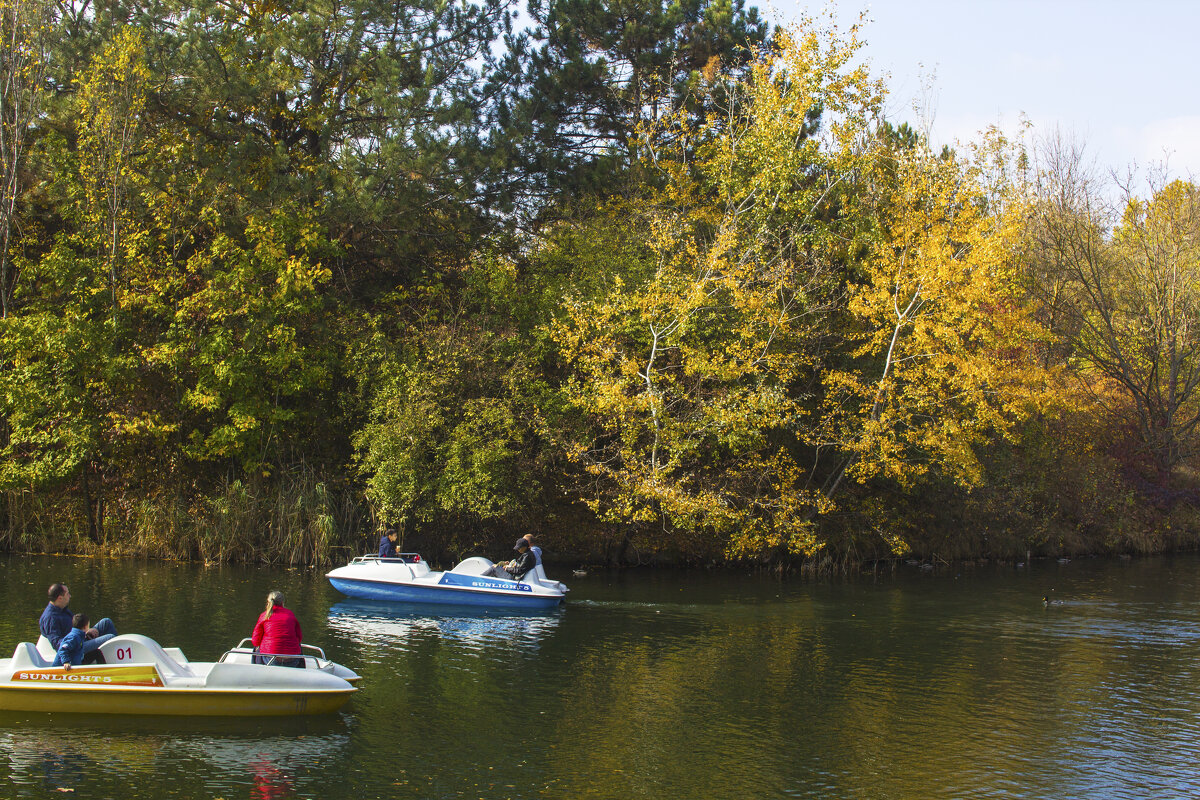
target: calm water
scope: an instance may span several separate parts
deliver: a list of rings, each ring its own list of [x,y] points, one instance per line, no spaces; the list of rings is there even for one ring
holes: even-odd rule
[[[305,639],[363,674],[362,690],[340,714],[321,718],[256,721],[0,714],[0,796],[119,798],[982,798],[1148,798],[1200,796],[1200,558],[1190,557],[1035,564],[1032,569],[981,567],[926,573],[907,567],[880,577],[818,583],[708,574],[595,573],[568,580],[572,598],[561,612],[536,616],[439,613],[346,601],[319,576],[302,571],[19,557],[0,559],[0,591],[7,614],[0,622],[2,650],[34,637],[48,583],[64,579],[73,589],[73,609],[113,617],[121,631],[144,633],[199,660],[211,660],[249,633],[269,589],[282,589],[304,625]]]

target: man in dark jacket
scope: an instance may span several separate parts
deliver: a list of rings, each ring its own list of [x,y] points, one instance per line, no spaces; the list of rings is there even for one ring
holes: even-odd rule
[[[61,641],[72,629],[73,613],[68,607],[70,596],[68,587],[60,583],[54,583],[48,589],[49,603],[40,617],[39,626],[41,634],[47,638],[56,651]],[[91,663],[99,658],[98,651],[101,645],[116,635],[115,624],[107,617],[100,620],[95,627],[88,628],[85,633],[84,652],[84,663]]]
[[[382,559],[393,559],[398,558],[397,547],[398,532],[394,529],[388,529],[381,538],[378,553],[378,557]]]
[[[506,569],[515,580],[519,580],[535,567],[537,563],[534,555],[527,540],[523,538],[518,540],[514,548],[518,554],[514,560],[510,561]]]

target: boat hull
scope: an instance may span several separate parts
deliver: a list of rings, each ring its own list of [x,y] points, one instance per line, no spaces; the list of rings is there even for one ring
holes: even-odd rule
[[[347,597],[388,602],[399,602],[496,608],[527,609],[554,609],[562,603],[562,597],[510,591],[489,591],[472,588],[436,584],[428,585],[396,583],[331,576],[329,580],[332,586]]]
[[[337,711],[349,700],[355,689],[324,691],[225,691],[208,689],[195,691],[157,687],[113,687],[109,688],[61,686],[45,687],[0,685],[0,711],[185,716],[283,716],[325,714]]]

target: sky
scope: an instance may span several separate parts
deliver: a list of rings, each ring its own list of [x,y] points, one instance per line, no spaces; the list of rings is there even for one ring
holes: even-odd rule
[[[1049,136],[1057,131],[1084,144],[1086,154],[1100,168],[1124,173],[1134,164],[1142,175],[1149,168],[1165,165],[1172,177],[1200,179],[1200,62],[1196,61],[1197,38],[1200,34],[1200,0],[839,0],[836,4],[807,3],[802,0],[746,0],[776,24],[831,10],[843,28],[864,12],[868,21],[861,34],[873,74],[890,73],[887,118],[920,127],[914,101],[932,110],[932,137],[937,145],[978,138],[977,133],[991,123],[1012,134],[1019,129],[1022,112],[1033,124],[1033,137]]]

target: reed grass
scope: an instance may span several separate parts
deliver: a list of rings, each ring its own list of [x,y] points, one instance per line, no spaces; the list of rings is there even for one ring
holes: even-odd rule
[[[23,552],[70,552],[76,550],[86,538],[83,519],[78,508],[72,509],[54,497],[26,490],[8,490],[0,497],[3,507],[3,526],[0,530],[0,548],[10,551]]]
[[[110,503],[106,511],[104,545],[98,545],[89,538],[78,503],[69,492],[55,495],[10,491],[0,495],[0,549],[18,552],[40,552],[198,560],[208,563],[245,562],[321,567],[331,564],[336,551],[356,547],[370,515],[348,485],[330,482],[305,464],[268,478],[231,477],[218,484],[207,496],[189,498],[181,493],[160,494],[122,503]]]

